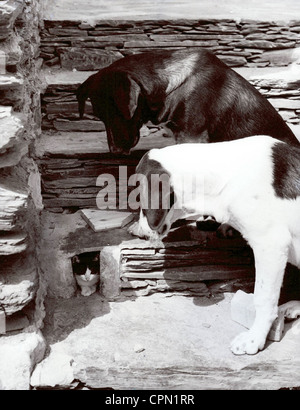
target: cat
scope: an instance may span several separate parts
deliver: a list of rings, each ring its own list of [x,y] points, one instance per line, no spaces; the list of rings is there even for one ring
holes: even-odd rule
[[[90,296],[96,291],[98,283],[100,282],[100,252],[91,252],[89,253],[84,253],[73,257],[72,260],[73,271],[76,281],[80,288],[82,296]]]

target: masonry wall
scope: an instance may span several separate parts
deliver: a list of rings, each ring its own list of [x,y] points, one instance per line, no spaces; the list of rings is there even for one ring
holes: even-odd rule
[[[0,126],[1,130],[0,141],[0,308],[9,316],[27,307],[30,326],[35,322],[35,301],[39,287],[39,269],[35,250],[39,235],[39,213],[42,208],[42,202],[40,190],[40,176],[37,165],[31,156],[31,146],[40,134],[41,125],[40,106],[40,91],[42,87],[40,71],[42,62],[39,58],[40,3],[36,0],[29,1],[13,1],[1,2],[0,13],[0,53],[2,57],[0,79]]]
[[[220,58],[230,66],[236,66],[259,67],[288,65],[293,59],[291,50],[300,45],[300,20],[287,23],[263,22],[244,20],[239,22],[232,20],[178,20],[174,21],[99,21],[94,27],[87,23],[73,22],[46,22],[45,27],[41,34],[41,55],[48,66],[60,66],[65,69],[90,70],[99,69],[119,58],[133,53],[147,51],[159,48],[203,47],[211,50]]]

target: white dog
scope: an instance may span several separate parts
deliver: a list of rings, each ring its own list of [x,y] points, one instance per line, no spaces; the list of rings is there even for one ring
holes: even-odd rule
[[[278,314],[278,301],[287,261],[300,268],[300,148],[289,145],[267,136],[254,136],[234,141],[208,144],[182,144],[149,151],[141,160],[136,171],[146,177],[141,189],[141,208],[139,221],[130,228],[131,233],[140,237],[156,238],[161,239],[167,235],[171,226],[177,219],[189,217],[193,215],[212,215],[218,222],[229,224],[241,233],[254,251],[256,275],[254,297],[256,316],[254,323],[250,330],[239,335],[232,342],[231,349],[234,354],[254,354],[264,348],[267,335],[274,320]],[[299,310],[300,302],[290,305],[287,316],[292,318]],[[160,178],[160,189],[150,189],[155,176]],[[169,189],[162,184],[169,178]]]

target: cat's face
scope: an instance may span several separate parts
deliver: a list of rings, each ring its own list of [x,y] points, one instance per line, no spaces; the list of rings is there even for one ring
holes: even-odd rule
[[[72,262],[73,270],[74,275],[79,275],[84,277],[87,281],[93,277],[93,275],[100,275],[100,261],[99,252],[94,252],[90,253],[86,253],[79,255],[77,255],[72,258]]]
[[[99,252],[93,252],[89,253],[86,253],[79,255],[74,256],[72,259],[73,272],[75,276],[76,280],[78,284],[81,289],[81,294],[84,296],[88,296],[95,292],[98,284],[100,280],[100,257]]]

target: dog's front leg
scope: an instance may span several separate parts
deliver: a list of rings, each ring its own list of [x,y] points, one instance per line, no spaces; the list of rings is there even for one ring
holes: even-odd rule
[[[263,349],[269,332],[273,322],[276,318],[278,314],[278,301],[279,297],[288,255],[288,246],[286,241],[281,241],[280,236],[276,235],[271,238],[272,243],[270,243],[270,238],[260,238],[260,242],[253,249],[255,258],[256,278],[255,282],[254,299],[256,314],[255,320],[251,328],[247,332],[243,332],[234,339],[231,345],[231,349],[233,353],[238,355],[245,354],[254,354]],[[279,243],[275,244],[276,240]]]

